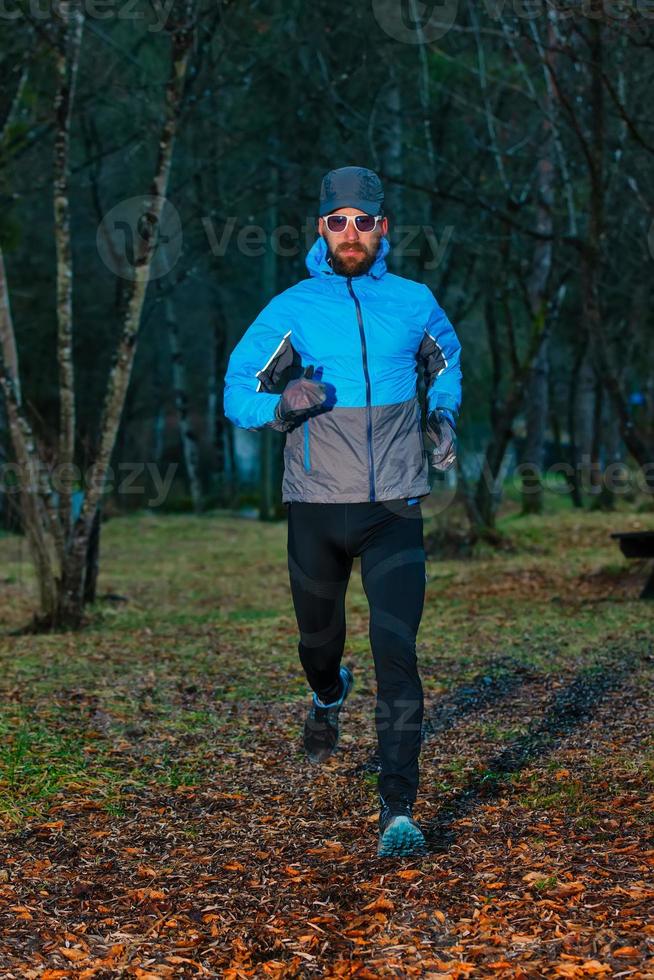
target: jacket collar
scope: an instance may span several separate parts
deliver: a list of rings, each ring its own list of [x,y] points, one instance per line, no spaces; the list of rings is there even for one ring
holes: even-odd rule
[[[341,280],[345,281],[347,277],[337,275],[327,260],[327,242],[320,235],[306,256],[305,263],[311,277],[330,277],[336,280]],[[387,273],[387,267],[385,259],[390,249],[390,243],[384,235],[381,240],[379,249],[374,263],[366,275],[371,276],[375,279],[380,279]],[[365,279],[367,276],[357,276],[353,279]]]

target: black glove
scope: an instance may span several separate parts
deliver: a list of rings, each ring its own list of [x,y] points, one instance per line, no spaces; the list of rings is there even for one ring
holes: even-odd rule
[[[283,425],[286,430],[290,429],[304,420],[325,402],[327,393],[325,384],[311,380],[314,372],[313,365],[309,365],[301,377],[288,383],[275,408],[275,419]]]
[[[444,413],[436,409],[428,415],[426,427],[427,434],[434,445],[434,449],[429,453],[434,469],[441,472],[449,470],[454,464],[456,460],[456,431],[453,424]]]

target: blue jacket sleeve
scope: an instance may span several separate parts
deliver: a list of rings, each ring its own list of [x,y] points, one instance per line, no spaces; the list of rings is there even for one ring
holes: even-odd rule
[[[292,363],[294,352],[291,342],[291,326],[284,314],[283,305],[276,296],[260,313],[234,348],[230,356],[226,373],[223,401],[225,416],[237,426],[254,431],[266,427],[281,428],[275,419],[275,408],[280,398],[279,394],[269,392],[283,370]]]
[[[423,340],[420,347],[419,356],[424,367],[427,407],[427,413],[439,409],[454,421],[459,410],[461,401],[461,379],[460,356],[461,346],[453,326],[435,298],[429,287],[425,286],[427,297],[427,319]]]

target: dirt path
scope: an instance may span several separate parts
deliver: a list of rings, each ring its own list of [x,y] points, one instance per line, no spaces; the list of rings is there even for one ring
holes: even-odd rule
[[[48,820],[5,838],[2,893],[3,977],[292,976],[633,976],[654,976],[654,842],[652,838],[652,663],[646,650],[624,650],[570,677],[544,678],[501,666],[432,706],[422,756],[422,794],[416,814],[425,827],[432,853],[414,861],[377,860],[375,791],[365,766],[373,746],[369,705],[353,697],[341,751],[318,771],[301,758],[298,736],[305,705],[236,704],[233,709],[248,736],[238,752],[238,766],[227,767],[224,750],[206,753],[206,785],[163,794],[124,791],[124,815],[111,817],[90,799],[61,800],[51,807]],[[229,722],[225,722],[224,745],[230,742]],[[514,732],[516,718],[526,730]]]

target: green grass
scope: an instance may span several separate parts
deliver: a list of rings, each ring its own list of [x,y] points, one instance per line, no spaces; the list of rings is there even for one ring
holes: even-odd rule
[[[558,881],[557,877],[552,875],[536,880],[533,884],[537,891],[542,893],[554,888],[558,885]]]
[[[157,785],[168,789],[200,785],[206,776],[205,753],[218,744],[227,750],[221,765],[229,770],[248,749],[249,722],[236,708],[270,702],[307,702],[308,688],[297,654],[297,630],[288,580],[285,523],[239,520],[218,512],[204,516],[139,514],[114,519],[103,526],[100,592],[125,596],[127,603],[113,604],[101,599],[92,607],[90,624],[79,634],[11,635],[29,620],[35,595],[24,542],[12,535],[0,535],[0,575],[5,585],[0,613],[0,814],[12,826],[45,811],[55,796],[83,791],[112,813],[122,813],[121,786]],[[651,517],[623,507],[617,515],[572,511],[568,503],[548,494],[548,516],[521,517],[509,497],[498,526],[512,541],[514,551],[481,550],[474,560],[429,560],[426,598],[417,651],[426,695],[433,701],[482,672],[493,675],[495,659],[529,667],[543,675],[589,666],[612,642],[649,643],[654,605],[638,601],[639,586],[609,535],[612,530],[652,525]],[[347,597],[347,656],[355,665],[359,691],[376,689],[368,636],[368,608],[356,559]],[[471,716],[468,729],[501,748],[524,735],[525,726],[490,719],[479,726]],[[573,790],[540,787],[524,798],[526,806],[576,806]],[[468,759],[445,759],[443,787],[463,785],[474,768]],[[439,513],[424,504],[425,531],[457,515]],[[654,771],[652,741],[645,744],[641,764]],[[512,782],[491,771],[484,774],[488,783]]]

